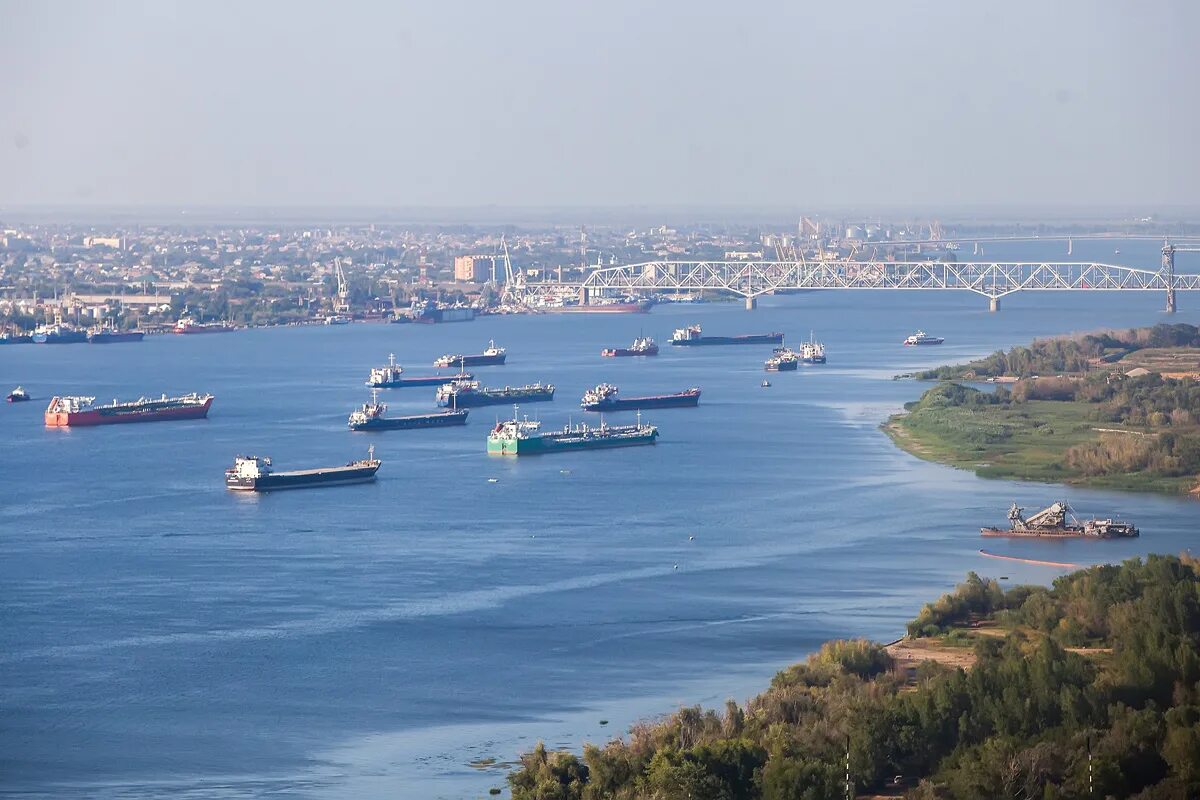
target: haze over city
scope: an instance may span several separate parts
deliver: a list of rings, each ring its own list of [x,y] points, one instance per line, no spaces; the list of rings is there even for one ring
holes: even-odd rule
[[[1200,8],[1191,3],[749,3],[478,3],[44,3],[3,0],[0,33],[0,203],[6,209],[41,205],[403,207],[699,206],[736,208],[925,207],[1175,207],[1192,205],[1200,176],[1194,79],[1200,72],[1200,55],[1189,38],[1200,20]]]

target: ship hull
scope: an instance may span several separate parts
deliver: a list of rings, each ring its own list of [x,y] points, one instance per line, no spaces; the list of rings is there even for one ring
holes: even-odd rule
[[[922,341],[907,341],[903,342],[904,346],[914,347],[915,346],[932,346],[944,344],[944,339],[938,338],[939,339],[934,339]]]
[[[173,329],[175,334],[184,335],[195,335],[234,332],[235,328],[223,325],[197,325],[195,326],[177,327]]]
[[[675,346],[708,346],[733,345],[781,344],[784,338],[782,333],[771,333],[769,334],[757,334],[733,336],[704,336],[692,339],[672,339],[671,344]]]
[[[581,408],[586,411],[606,412],[611,411],[655,409],[664,408],[697,407],[700,396],[700,392],[670,395],[629,398],[618,398],[592,403],[582,403]]]
[[[426,324],[435,324],[474,321],[477,312],[472,308],[446,308],[428,310],[421,313],[412,315],[411,322]]]
[[[799,360],[780,362],[779,364],[769,364],[764,367],[767,372],[775,372],[794,371],[798,370]]]
[[[78,412],[45,412],[45,423],[46,427],[77,427],[146,422],[206,418],[213,398],[209,397],[202,404],[156,409],[90,409]]]
[[[325,487],[369,482],[375,480],[378,465],[352,466],[276,473],[253,479],[243,479],[231,476],[226,477],[226,487],[232,491],[254,492],[279,491],[283,490]]]
[[[644,350],[634,350],[626,348],[611,348],[603,350],[601,354],[605,357],[630,357],[653,356],[658,355],[659,351],[658,346]]]
[[[1060,539],[1075,538],[1104,539],[1127,538],[1136,538],[1139,534],[1136,530],[1131,534],[1104,534],[1089,532],[1083,528],[1070,527],[1058,529],[1036,531],[1030,530],[1024,531],[1008,529],[984,527],[979,530],[982,537],[1005,538]]]
[[[800,363],[807,364],[826,364],[826,358],[822,356],[820,357],[811,357],[807,358],[803,357],[799,359]]]
[[[479,392],[459,395],[455,398],[439,399],[436,404],[443,407],[454,406],[458,408],[466,408],[483,406],[515,404],[534,402],[547,402],[553,400],[553,390],[549,391],[522,393],[518,394],[504,393],[495,394]]]
[[[650,309],[651,301],[641,301],[636,303],[595,304],[542,307],[538,309],[541,313],[560,314],[618,314],[647,313]]]
[[[375,418],[363,423],[348,425],[352,431],[363,431],[404,430],[434,428],[465,425],[469,412],[465,410],[457,410],[438,413],[386,418]]]
[[[38,344],[60,344],[83,343],[87,341],[87,334],[81,331],[77,333],[36,334],[31,337],[32,342]]]
[[[453,375],[404,377],[391,381],[367,382],[367,385],[373,388],[395,388],[440,386],[458,380],[471,380],[475,377],[469,373],[461,373]]]
[[[33,337],[30,335],[17,334],[19,335],[0,336],[0,345],[11,344],[26,344],[33,343]]]
[[[580,437],[572,437],[568,439],[556,439],[552,434],[530,439],[516,440],[488,440],[488,453],[492,455],[537,455],[558,452],[601,449],[608,449],[656,444],[657,431],[652,432],[630,436],[585,439]]]
[[[136,342],[141,341],[145,335],[143,331],[111,332],[106,331],[97,333],[88,334],[87,341],[93,344],[104,344],[113,343]]]
[[[450,360],[438,359],[432,366],[440,368],[451,368],[457,366],[476,366],[501,365],[505,364],[506,352],[498,355],[489,355],[479,354],[462,356]]]

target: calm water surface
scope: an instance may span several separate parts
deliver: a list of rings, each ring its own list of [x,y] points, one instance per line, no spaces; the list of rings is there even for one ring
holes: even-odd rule
[[[461,325],[272,329],[217,336],[151,338],[137,345],[0,348],[0,388],[23,383],[40,401],[0,409],[0,792],[21,797],[476,797],[503,783],[503,770],[470,767],[476,758],[510,759],[541,737],[558,746],[605,739],[637,719],[687,703],[743,698],[764,687],[771,674],[832,636],[895,638],[923,601],[950,588],[967,570],[1047,583],[1061,571],[983,559],[978,526],[1003,520],[1010,501],[1033,507],[1063,497],[1085,513],[1120,513],[1138,521],[1144,537],[1122,542],[988,542],[994,552],[1082,564],[1195,547],[1197,505],[1182,499],[990,481],[912,458],[894,449],[877,425],[924,389],[893,374],[976,356],[1042,335],[1164,320],[1160,295],[1016,295],[994,316],[983,299],[961,293],[842,293],[769,298],[754,314],[732,304],[661,307],[648,316],[484,319]],[[344,417],[366,397],[365,373],[391,353],[416,372],[442,352],[477,351],[492,337],[509,349],[510,365],[476,370],[488,385],[548,380],[559,387],[555,402],[525,408],[552,426],[583,418],[577,398],[597,381],[616,382],[626,393],[703,387],[701,408],[647,413],[663,434],[658,447],[504,460],[484,454],[486,431],[503,409],[476,409],[466,428],[364,435],[347,432]],[[771,377],[773,388],[759,388],[767,348],[665,349],[658,359],[600,359],[599,350],[645,333],[665,342],[673,328],[695,321],[713,334],[781,330],[797,341],[812,329],[828,345],[830,364]],[[218,396],[208,421],[47,431],[40,416],[49,393],[128,397],[195,390]],[[281,469],[343,462],[363,455],[371,442],[384,462],[377,484],[249,497],[224,491],[221,472],[238,452],[270,455]],[[431,408],[432,388],[387,392],[394,413]],[[942,348],[903,349],[898,342],[917,327],[948,338]],[[1127,243],[1123,263],[1158,264],[1154,245]],[[1112,259],[1111,246],[1076,242],[1075,257]],[[1052,257],[1045,247],[1016,246],[993,257]],[[1196,321],[1198,301],[1183,295],[1178,321]]]

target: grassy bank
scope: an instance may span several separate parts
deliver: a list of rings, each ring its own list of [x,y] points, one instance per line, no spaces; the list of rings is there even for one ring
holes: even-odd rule
[[[1105,488],[1172,493],[1187,492],[1196,485],[1195,476],[1166,475],[1141,469],[1093,475],[1064,458],[1072,449],[1122,438],[1154,436],[1152,432],[1116,423],[1100,423],[1093,418],[1090,403],[1075,401],[1028,401],[1018,404],[970,405],[947,405],[925,401],[928,395],[903,414],[893,416],[883,427],[898,447],[920,458],[970,470],[982,477],[1068,483]]]

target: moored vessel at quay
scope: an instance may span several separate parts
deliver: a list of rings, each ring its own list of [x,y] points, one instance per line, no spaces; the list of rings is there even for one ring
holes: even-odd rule
[[[389,363],[384,366],[373,368],[370,373],[366,384],[373,388],[397,388],[431,386],[441,386],[448,383],[461,380],[472,380],[474,376],[470,373],[464,372],[452,374],[417,376],[406,376],[402,367],[396,363],[394,354],[389,354]]]
[[[501,365],[505,363],[506,357],[506,348],[496,346],[494,340],[489,342],[489,347],[480,354],[447,354],[440,357],[433,362],[433,366],[440,368],[493,365]]]
[[[189,316],[183,316],[178,320],[173,328],[174,333],[187,335],[231,332],[237,329],[232,326],[221,322],[200,322]]]
[[[694,387],[678,393],[637,397],[618,397],[619,391],[617,386],[605,383],[598,385],[585,393],[581,401],[581,408],[586,411],[599,411],[638,410],[656,408],[697,407],[702,390]]]
[[[119,402],[115,400],[111,404],[94,405],[95,397],[55,396],[47,407],[44,417],[45,425],[51,427],[91,426],[111,424],[205,418],[211,406],[214,396],[194,393],[177,397],[143,398],[129,402]]]
[[[652,300],[644,299],[623,301],[619,300],[607,301],[595,301],[587,303],[573,303],[569,302],[531,306],[533,310],[543,313],[560,314],[618,314],[647,313],[653,304]]]
[[[343,466],[276,472],[270,458],[257,456],[237,456],[233,466],[225,471],[225,484],[228,489],[238,491],[258,492],[340,485],[373,481],[382,462],[374,458],[374,449],[372,445],[367,459],[350,462]]]
[[[782,344],[784,335],[778,332],[763,334],[750,334],[730,336],[704,336],[700,325],[696,324],[675,330],[671,339],[671,344],[677,346],[741,345],[754,344]]]
[[[439,387],[436,394],[436,401],[439,406],[461,408],[522,402],[543,402],[553,400],[555,385],[538,383],[515,387],[492,388],[482,387],[478,381],[455,381]]]
[[[87,332],[83,329],[61,322],[57,322],[53,324],[37,326],[32,334],[31,341],[37,344],[59,344],[82,343],[87,341]]]
[[[1050,506],[1026,518],[1022,515],[1025,510],[1014,503],[1008,513],[1010,528],[987,527],[981,528],[981,535],[987,537],[1050,538],[1071,538],[1075,537],[1098,538],[1131,538],[1140,536],[1140,530],[1131,523],[1115,520],[1111,518],[1080,520],[1075,518],[1069,505],[1063,501],[1057,501]]]
[[[475,319],[477,312],[474,307],[466,305],[445,305],[428,301],[414,301],[408,312],[408,317],[412,322],[430,324],[471,321]]]
[[[600,354],[605,357],[624,357],[655,356],[659,354],[659,348],[654,339],[650,337],[638,336],[628,348],[605,348]]]
[[[489,434],[487,442],[487,453],[494,455],[520,455],[539,454],[560,451],[612,448],[655,444],[659,430],[654,426],[642,423],[640,418],[635,425],[610,426],[602,422],[597,428],[583,423],[577,426],[566,425],[560,430],[542,432],[540,422],[516,418],[498,423]]]
[[[146,334],[140,330],[117,330],[113,324],[92,327],[87,331],[86,338],[89,343],[98,344],[133,342],[141,341]]]
[[[464,425],[469,412],[465,409],[456,409],[425,414],[390,417],[386,416],[387,405],[378,402],[378,392],[374,391],[371,403],[365,403],[349,415],[348,426],[352,431],[398,430],[430,428]]]

